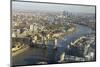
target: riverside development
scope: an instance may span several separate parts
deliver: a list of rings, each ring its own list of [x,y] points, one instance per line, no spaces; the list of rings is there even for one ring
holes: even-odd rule
[[[14,8],[12,11],[12,27],[11,31],[12,46],[11,50],[12,54],[12,65],[14,66],[29,65],[33,65],[50,64],[67,63],[80,62],[91,61],[95,61],[96,59],[96,45],[95,41],[96,36],[95,23],[95,13],[82,13],[76,12],[78,13],[63,10],[59,12],[47,11],[39,10],[41,11],[26,10],[22,10],[21,8],[18,10]],[[90,7],[94,7],[92,6],[87,6]],[[95,11],[95,8],[94,10]]]

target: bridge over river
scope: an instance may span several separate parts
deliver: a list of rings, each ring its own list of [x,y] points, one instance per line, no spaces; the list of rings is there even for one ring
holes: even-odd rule
[[[12,57],[12,62],[13,60],[12,64],[15,65],[26,65],[33,64],[31,65],[41,64],[45,64],[58,63],[58,62],[60,59],[60,55],[65,52],[65,56],[66,54],[67,45],[68,45],[72,42],[73,42],[78,38],[84,35],[92,33],[94,31],[92,29],[86,26],[84,26],[76,24],[76,31],[68,35],[66,35],[62,38],[58,40],[57,45],[57,49],[55,49],[57,50],[53,49],[54,45],[54,41],[48,41],[48,47],[46,48],[33,48],[31,47],[29,48],[25,51],[17,55]]]

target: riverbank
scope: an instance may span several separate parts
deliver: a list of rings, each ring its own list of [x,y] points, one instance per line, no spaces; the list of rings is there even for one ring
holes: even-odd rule
[[[76,27],[76,26],[73,27],[67,30],[68,31],[57,36],[58,39],[60,39],[67,35],[69,35],[73,33],[77,30]]]

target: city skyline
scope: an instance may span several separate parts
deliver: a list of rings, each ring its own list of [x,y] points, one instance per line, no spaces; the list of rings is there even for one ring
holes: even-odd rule
[[[16,2],[12,2],[12,9],[15,10],[25,10],[38,11],[36,10],[41,11],[46,11],[57,12],[66,11],[73,12],[86,13],[95,13],[95,6],[87,6],[81,5],[77,5],[65,4],[67,5],[61,4],[56,4],[52,3],[54,4],[43,3],[39,3],[27,2],[18,2],[14,1]]]
[[[56,4],[33,2],[18,2],[14,1],[16,2],[12,2],[12,19],[11,17],[12,22],[11,25],[12,25],[11,29],[12,45],[11,43],[12,49],[11,47],[12,55],[12,66],[38,65],[53,64],[68,63],[83,62],[96,61],[96,19],[95,6],[80,5],[71,5],[65,4],[67,5],[61,4]]]

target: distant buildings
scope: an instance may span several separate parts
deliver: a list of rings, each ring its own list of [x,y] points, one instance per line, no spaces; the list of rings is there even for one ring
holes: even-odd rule
[[[95,30],[95,23],[93,18],[92,20],[90,15],[90,17],[86,17],[85,15],[79,16],[78,14],[73,16],[72,13],[65,11],[60,12],[62,13],[57,13],[52,15],[51,13],[42,13],[44,14],[38,13],[34,13],[20,12],[13,14],[12,25],[12,40],[15,40],[16,42],[12,41],[14,42],[13,45],[17,42],[17,41],[20,42],[24,43],[28,45],[32,45],[36,44],[35,45],[39,44],[46,45],[48,44],[47,41],[52,40],[54,41],[53,44],[56,48],[58,44],[58,39],[54,37],[59,37],[64,34],[64,33],[73,31],[74,28],[71,27],[74,27],[74,24],[81,24],[86,25],[90,27],[93,27]],[[62,62],[66,60],[69,61],[86,61],[84,60],[88,61],[92,59],[93,61],[95,53],[95,48],[92,48],[91,45],[90,40],[91,42],[91,37],[89,41],[87,38],[89,37],[82,38],[80,38],[75,41],[75,42],[68,46],[67,51],[68,49],[67,53],[63,52],[61,54],[59,57],[59,62]]]

